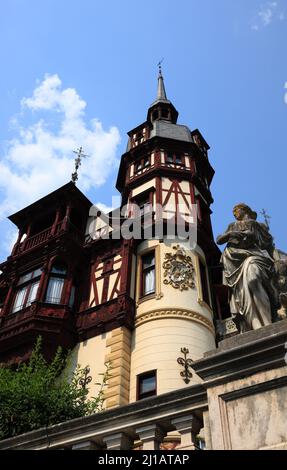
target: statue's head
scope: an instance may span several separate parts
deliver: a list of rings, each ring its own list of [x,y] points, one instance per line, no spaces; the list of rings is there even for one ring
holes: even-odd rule
[[[243,203],[239,203],[241,204],[237,204],[233,209],[233,213],[234,217],[238,220],[242,220],[246,215],[251,219],[256,220],[257,218],[257,213],[253,211],[252,210],[249,206]]]

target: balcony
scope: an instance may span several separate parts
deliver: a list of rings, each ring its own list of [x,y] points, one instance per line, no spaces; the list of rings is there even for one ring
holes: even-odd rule
[[[80,244],[83,243],[83,235],[78,228],[74,226],[71,222],[64,219],[64,220],[60,222],[54,226],[51,226],[46,229],[27,238],[22,242],[15,245],[13,251],[12,255],[17,256],[25,252],[25,253],[36,248],[37,248],[51,240],[64,234],[69,233],[76,242]]]
[[[47,358],[53,357],[56,350],[59,345],[69,349],[73,347],[76,341],[76,331],[74,323],[72,311],[67,305],[57,304],[51,304],[43,302],[35,301],[32,304],[17,312],[6,315],[0,318],[0,350],[2,362],[10,363],[28,359],[38,336],[41,335],[47,347],[44,352]]]

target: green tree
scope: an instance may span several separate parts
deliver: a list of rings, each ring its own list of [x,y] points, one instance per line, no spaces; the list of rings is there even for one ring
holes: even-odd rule
[[[86,368],[77,367],[69,379],[66,372],[69,358],[59,347],[52,362],[48,364],[41,351],[41,340],[39,336],[29,361],[18,366],[16,370],[4,366],[0,367],[0,439],[4,439],[43,427],[49,426],[72,419],[92,414],[103,409],[104,395],[104,389],[109,377],[110,364],[106,364],[106,371],[102,375],[102,383],[97,383],[100,387],[97,397],[88,398],[89,389],[82,384],[85,378]]]

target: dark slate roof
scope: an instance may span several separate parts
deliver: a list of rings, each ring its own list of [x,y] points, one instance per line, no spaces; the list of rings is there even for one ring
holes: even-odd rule
[[[35,214],[40,213],[44,209],[48,207],[53,207],[57,202],[62,201],[69,200],[70,198],[79,200],[86,206],[88,207],[92,205],[91,201],[79,190],[73,182],[70,182],[48,194],[28,206],[13,214],[7,218],[14,223],[19,228],[30,218],[35,216]]]
[[[153,128],[150,134],[150,138],[157,137],[161,137],[168,138],[181,141],[192,142],[191,132],[187,126],[174,124],[168,121],[159,120],[153,122]]]

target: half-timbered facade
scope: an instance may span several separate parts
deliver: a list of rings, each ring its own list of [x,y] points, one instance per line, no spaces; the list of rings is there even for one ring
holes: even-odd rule
[[[45,353],[50,358],[59,345],[72,350],[73,364],[89,365],[94,383],[103,372],[107,361],[111,363],[111,376],[106,393],[106,407],[110,408],[182,388],[200,381],[195,373],[184,376],[178,360],[182,349],[188,350],[188,357],[194,360],[202,358],[205,352],[215,347],[215,324],[217,319],[226,314],[225,290],[220,281],[219,257],[220,253],[214,242],[210,216],[210,206],[213,201],[210,189],[214,171],[208,160],[209,147],[199,131],[177,123],[178,113],[166,94],[161,71],[158,78],[157,98],[148,110],[146,121],[129,132],[127,149],[122,157],[116,186],[121,195],[122,201],[115,226],[109,223],[114,213],[105,215],[105,223],[96,214],[96,232],[110,236],[90,236],[92,205],[72,181],[10,217],[19,230],[19,235],[11,254],[1,266],[0,289],[0,362],[14,363],[28,358],[38,335],[42,335]],[[181,239],[177,232],[170,238],[168,230],[169,225],[185,227],[191,220],[196,228],[196,236],[193,244]],[[153,235],[159,229],[159,236],[147,237],[140,221],[140,236],[125,237],[123,229],[144,217]],[[117,231],[122,232],[120,237],[112,236]]]

